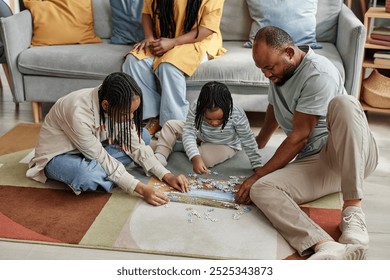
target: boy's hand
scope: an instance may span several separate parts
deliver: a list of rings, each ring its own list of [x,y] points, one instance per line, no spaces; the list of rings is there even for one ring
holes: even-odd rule
[[[182,192],[186,192],[189,190],[188,187],[188,182],[187,178],[183,175],[182,174],[175,176],[171,173],[167,173],[163,178],[164,181],[170,186]]]
[[[196,156],[191,159],[193,166],[193,171],[198,174],[206,174],[210,173],[210,170],[208,169],[199,155]]]
[[[143,197],[146,202],[152,205],[157,206],[163,205],[169,202],[169,199],[160,190],[156,189],[149,185],[146,185],[142,183],[138,183],[135,189],[135,192],[139,193]]]

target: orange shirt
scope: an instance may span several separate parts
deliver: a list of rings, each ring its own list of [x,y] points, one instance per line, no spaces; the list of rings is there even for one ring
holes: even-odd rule
[[[160,57],[155,57],[153,65],[153,70],[155,70],[161,62],[167,62],[174,65],[190,77],[194,73],[206,54],[207,53],[209,60],[224,54],[226,51],[222,46],[222,36],[220,30],[220,23],[222,15],[224,0],[203,0],[199,12],[199,25],[209,29],[214,32],[214,33],[199,42],[180,45],[176,46]],[[175,35],[176,37],[184,34],[184,23],[186,12],[187,0],[174,0],[174,17],[176,24],[176,30]],[[152,18],[152,0],[145,0],[142,13],[145,14],[149,14]],[[142,51],[138,53],[133,51],[129,52],[139,59],[143,59],[152,56],[149,50],[146,54]],[[156,25],[157,35],[159,37],[159,24],[157,19]]]

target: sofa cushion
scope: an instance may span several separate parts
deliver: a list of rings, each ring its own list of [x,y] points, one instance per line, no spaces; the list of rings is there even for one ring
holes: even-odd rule
[[[316,35],[317,41],[324,42],[330,42],[334,43],[336,41],[338,21],[339,14],[341,10],[344,0],[321,0],[318,2],[318,6],[316,18],[317,23],[316,30]]]
[[[93,23],[93,17],[91,0],[50,0],[44,1],[28,0],[24,0],[24,5],[30,10],[33,20],[33,34],[31,46],[56,45],[82,43],[97,43],[102,41],[95,35]]]
[[[108,74],[112,72],[121,71],[121,67],[124,60],[124,56],[131,47],[127,45],[117,45],[109,44],[107,39],[103,43],[98,44],[54,46],[36,47],[25,50],[19,55],[18,62],[18,68],[21,73],[29,75],[36,75],[51,76],[73,78],[98,79],[103,79]]]
[[[252,50],[247,48],[242,48],[242,42],[238,41],[229,41],[224,43],[224,47],[228,50],[226,54],[216,59],[205,62],[200,65],[194,75],[187,79],[187,86],[194,87],[201,85],[207,82],[217,80],[226,84],[229,86],[243,86],[268,87],[270,81],[265,77],[260,69],[256,67],[252,57]],[[345,71],[341,57],[334,44],[331,43],[321,42],[323,48],[313,50],[318,54],[326,56],[336,67],[339,71],[344,81],[345,79]]]
[[[341,57],[339,52],[336,47],[333,43],[325,42],[320,42],[322,47],[321,49],[314,49],[315,53],[317,53],[326,57],[333,63],[338,70],[342,78],[344,82],[346,77],[345,72],[343,61]]]
[[[249,32],[252,21],[250,17],[248,8],[246,0],[225,0],[224,5],[220,28],[223,40],[226,41],[244,41],[248,40]]]
[[[104,39],[110,39],[112,32],[112,24],[111,20],[112,16],[111,13],[111,9],[109,0],[92,0],[93,4],[94,22],[94,27],[96,35]]]
[[[252,50],[242,47],[242,41],[224,41],[224,48],[228,49],[224,55],[216,59],[207,61],[207,62],[201,64],[193,75],[187,79],[187,85],[192,86],[203,84],[206,82],[215,80],[231,85],[262,86],[268,86],[268,79],[266,79],[260,69],[257,68],[252,58]]]
[[[143,2],[143,0],[110,0],[112,17],[112,30],[111,43],[116,44],[126,44],[135,43],[140,41],[144,39],[143,29],[141,21]]]
[[[320,48],[320,46],[316,40],[316,24],[317,0],[291,0],[287,1],[283,0],[247,0],[250,15],[253,21],[251,26],[249,38],[251,44],[257,32],[262,27],[271,25],[279,27],[289,33],[297,45],[309,45],[313,48]],[[249,43],[247,46],[252,46]]]

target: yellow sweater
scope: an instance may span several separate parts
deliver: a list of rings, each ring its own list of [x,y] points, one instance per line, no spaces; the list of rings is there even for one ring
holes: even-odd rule
[[[160,57],[155,57],[153,65],[153,71],[155,71],[159,64],[163,62],[167,62],[174,65],[190,77],[194,73],[206,54],[207,53],[209,60],[224,54],[226,51],[222,46],[222,38],[220,30],[220,23],[222,15],[224,0],[203,0],[199,12],[199,25],[212,30],[214,33],[199,42],[181,45],[176,46]],[[174,3],[174,17],[176,24],[176,30],[175,35],[176,37],[184,34],[184,23],[186,11],[187,0],[176,0]],[[145,14],[149,14],[152,18],[152,0],[145,0],[142,13]],[[139,59],[147,58],[152,56],[149,49],[146,54],[143,51],[138,53],[134,51],[129,52]],[[156,36],[159,37],[159,24],[157,20],[155,28],[157,32]]]

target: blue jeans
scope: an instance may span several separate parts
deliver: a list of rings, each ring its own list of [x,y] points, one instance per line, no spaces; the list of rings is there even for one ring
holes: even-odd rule
[[[173,119],[184,120],[186,119],[189,103],[186,98],[186,81],[185,74],[171,63],[164,62],[159,65],[155,72],[152,71],[153,67],[154,57],[139,60],[134,56],[129,54],[122,66],[122,71],[130,75],[136,80],[138,85],[141,89],[143,94],[143,118],[146,119],[153,118],[159,116],[160,124],[162,127],[166,121]]]
[[[67,184],[76,194],[80,194],[83,191],[96,191],[99,186],[108,192],[111,192],[114,186],[114,183],[108,179],[108,175],[99,163],[95,160],[86,159],[82,154],[76,154],[66,153],[54,157],[54,158],[49,161],[45,168],[45,173],[47,178],[59,181]],[[114,145],[108,145],[104,147],[106,152],[126,166],[134,161],[129,156]],[[148,146],[150,143],[151,137],[147,130],[143,129],[142,134],[142,138]]]

